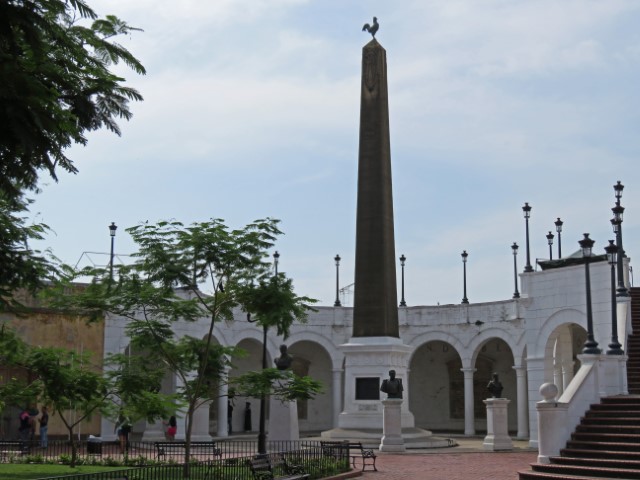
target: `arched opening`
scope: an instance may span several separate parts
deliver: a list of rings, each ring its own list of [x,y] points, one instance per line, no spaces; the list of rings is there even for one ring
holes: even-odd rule
[[[307,375],[323,384],[323,392],[312,399],[298,402],[299,429],[304,432],[312,432],[330,429],[332,425],[332,414],[333,410],[332,399],[332,364],[330,356],[324,347],[313,341],[299,341],[289,346],[289,351],[293,358],[292,370],[297,375],[303,376]]]
[[[482,344],[476,356],[474,379],[474,411],[477,430],[486,431],[486,406],[483,401],[492,396],[486,388],[494,373],[498,374],[499,379],[503,386],[502,397],[511,400],[508,410],[508,430],[517,432],[517,375],[514,369],[514,358],[512,350],[506,342],[499,338],[492,338]]]
[[[432,341],[422,345],[415,350],[410,362],[409,384],[410,388],[410,410],[414,415],[416,427],[437,431],[464,431],[464,380],[460,355],[450,344],[442,341]]]
[[[549,337],[545,349],[545,370],[544,381],[554,383],[558,388],[559,394],[562,394],[579,369],[581,364],[578,355],[580,355],[587,337],[587,331],[581,326],[574,323],[566,323],[555,328]]]

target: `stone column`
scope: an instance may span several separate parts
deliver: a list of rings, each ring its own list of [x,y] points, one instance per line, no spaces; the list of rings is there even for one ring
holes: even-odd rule
[[[534,412],[537,407],[535,399],[539,397],[539,386],[545,383],[545,361],[544,357],[528,357],[526,362],[527,370],[527,397],[529,405],[529,411]],[[529,415],[529,447],[538,449],[538,415]]]
[[[475,368],[462,368],[461,370],[464,375],[464,392],[465,414],[465,429],[464,434],[467,436],[475,435],[475,426],[474,403],[474,394],[473,375],[476,370]]]
[[[510,400],[503,398],[491,398],[483,401],[487,407],[487,435],[484,440],[483,444],[484,450],[497,451],[513,450],[513,446],[512,441],[508,434],[508,406]]]
[[[564,358],[561,365],[562,369],[562,381],[563,385],[562,392],[564,392],[574,376],[574,368],[575,362],[570,358]]]
[[[406,451],[402,435],[401,420],[401,409],[402,399],[388,399],[382,401],[383,405],[383,434],[379,448],[379,452],[404,452]]]
[[[211,403],[210,399],[201,403],[195,410],[193,416],[193,424],[191,432],[191,441],[211,441],[212,438],[209,432],[209,411]]]
[[[339,416],[342,410],[342,369],[333,369],[332,383],[333,403],[332,427],[337,428],[338,426]]]
[[[526,367],[520,365],[512,367],[516,370],[517,388],[517,439],[525,439],[529,437],[528,422],[528,411],[527,392],[526,371]]]
[[[560,395],[564,391],[564,387],[562,367],[560,358],[556,357],[554,360],[553,369],[553,382],[558,388]]]
[[[217,422],[216,435],[219,437],[228,437],[228,399],[228,375],[231,367],[226,366],[220,380],[220,383],[218,388],[217,409]]]

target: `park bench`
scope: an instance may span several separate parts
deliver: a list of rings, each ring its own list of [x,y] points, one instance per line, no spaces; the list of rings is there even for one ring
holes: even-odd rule
[[[302,467],[297,465],[292,465],[288,463],[284,454],[279,454],[274,456],[264,455],[259,455],[248,460],[249,465],[255,480],[305,480],[309,478],[309,474],[305,473]]]
[[[156,454],[156,459],[167,459],[167,457],[176,456],[184,456],[186,447],[186,442],[182,441],[175,441],[173,442],[154,442]],[[221,458],[222,454],[221,449],[217,447],[215,442],[190,442],[190,455],[197,457],[216,457]]]
[[[5,460],[12,456],[19,456],[24,454],[28,452],[29,448],[28,444],[25,442],[17,440],[15,441],[2,440],[0,443],[0,460]]]
[[[358,468],[356,463],[359,458],[362,463],[362,471],[365,471],[366,466],[372,466],[374,471],[378,471],[375,464],[377,457],[373,449],[365,449],[361,442],[350,442],[346,441],[342,442],[336,441],[321,441],[321,447],[324,455],[332,456],[338,458],[346,454],[349,456],[351,464],[354,469]]]

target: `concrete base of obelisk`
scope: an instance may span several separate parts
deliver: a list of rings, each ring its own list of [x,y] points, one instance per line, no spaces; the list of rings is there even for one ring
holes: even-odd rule
[[[269,441],[280,441],[299,440],[299,430],[297,406],[297,401],[283,402],[276,398],[271,397],[269,405],[269,420],[268,433],[267,437]]]
[[[508,434],[508,406],[510,400],[503,398],[491,398],[483,401],[487,407],[487,435],[484,440],[483,444],[484,450],[499,451],[513,450],[513,445],[512,440]]]
[[[383,406],[381,396],[387,396],[379,391],[382,379],[388,377],[389,370],[396,370],[396,378],[402,379],[404,387],[404,398],[399,409],[399,425],[406,448],[435,448],[449,445],[446,439],[433,437],[430,431],[415,428],[414,415],[408,410],[409,394],[407,377],[408,359],[413,347],[403,344],[399,338],[391,337],[352,337],[348,343],[340,346],[345,355],[344,392],[344,409],[338,417],[338,427],[321,433],[321,437],[326,439],[360,441],[370,448],[378,448],[383,434]]]
[[[379,452],[402,452],[406,451],[404,441],[402,436],[401,419],[401,411],[402,399],[388,399],[382,401],[383,405],[383,434],[379,448]]]

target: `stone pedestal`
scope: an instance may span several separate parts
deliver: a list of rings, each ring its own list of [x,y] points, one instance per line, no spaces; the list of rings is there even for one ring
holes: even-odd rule
[[[147,422],[146,427],[142,436],[142,441],[146,442],[165,441],[166,439],[165,432],[165,428],[160,419],[156,422]]]
[[[379,452],[405,452],[405,447],[402,435],[401,420],[401,411],[402,399],[388,399],[382,401],[383,407],[383,434],[379,448]]]
[[[512,450],[513,446],[512,441],[508,434],[508,406],[510,400],[503,398],[493,398],[482,401],[487,405],[487,435],[484,440],[483,444],[484,450],[499,451]]]
[[[383,394],[379,391],[382,379],[388,377],[388,370],[395,370],[398,378],[403,380],[404,388],[404,401],[400,409],[401,428],[413,428],[415,424],[414,418],[408,408],[408,399],[409,393],[407,375],[408,358],[412,348],[403,344],[399,338],[387,337],[353,337],[348,344],[340,345],[345,354],[345,371],[344,408],[338,419],[339,428],[360,430],[375,429],[379,431],[383,423],[383,414],[380,401]],[[370,381],[374,384],[371,390],[363,390],[361,386]]]
[[[209,412],[211,401],[205,401],[193,412],[193,424],[191,434],[191,441],[211,441],[212,437],[209,433]],[[178,420],[178,432],[175,439],[183,441],[186,437],[186,419],[182,429],[180,427],[180,420]]]
[[[297,407],[297,402],[283,402],[276,398],[271,397],[269,405],[269,417],[268,434],[267,436],[269,441],[282,441],[299,440],[299,431]]]

